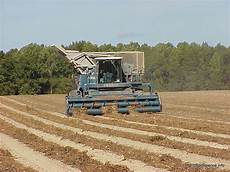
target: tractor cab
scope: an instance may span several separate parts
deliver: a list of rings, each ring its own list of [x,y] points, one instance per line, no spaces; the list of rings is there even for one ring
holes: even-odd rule
[[[95,58],[97,71],[98,75],[98,82],[99,84],[108,83],[117,83],[126,82],[124,73],[122,67],[122,57],[97,57],[99,58]]]

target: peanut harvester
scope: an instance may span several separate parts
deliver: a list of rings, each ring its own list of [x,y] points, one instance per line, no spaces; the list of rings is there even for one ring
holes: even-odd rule
[[[69,92],[68,96],[66,96],[66,115],[72,115],[74,107],[80,109],[84,108],[89,115],[100,115],[104,113],[104,107],[111,106],[115,107],[116,111],[123,114],[128,114],[131,109],[138,112],[162,112],[162,106],[160,97],[153,89],[151,83],[142,83],[142,77],[144,73],[144,53],[137,51],[115,52],[80,52],[73,50],[67,50],[62,47],[56,46],[61,54],[63,54],[73,65],[76,70],[76,74],[74,77],[75,89]]]

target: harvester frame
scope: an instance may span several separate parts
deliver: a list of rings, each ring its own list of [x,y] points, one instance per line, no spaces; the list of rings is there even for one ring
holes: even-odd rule
[[[133,61],[133,57],[127,56],[127,51],[125,57],[124,52],[80,52],[73,50],[66,50],[62,47],[57,47],[60,52],[72,63],[76,70],[76,74],[74,78],[76,88],[70,92],[66,97],[66,115],[72,115],[75,108],[79,109],[86,108],[87,114],[94,115],[100,115],[104,113],[103,107],[110,106],[115,106],[118,113],[127,114],[133,109],[138,112],[162,112],[162,106],[160,97],[157,93],[153,91],[153,86],[149,83],[142,83],[142,77],[144,73],[144,52],[133,52],[136,53],[141,53],[141,59],[137,55]],[[144,92],[147,88],[149,92]]]

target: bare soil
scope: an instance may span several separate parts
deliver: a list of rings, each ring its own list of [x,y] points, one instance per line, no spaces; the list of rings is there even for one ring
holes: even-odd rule
[[[90,125],[85,124],[80,121],[76,121],[79,123],[76,125],[73,120],[73,124],[71,126],[69,121],[65,122],[64,123],[66,125],[80,128],[84,130],[89,131],[101,133],[105,133],[108,135],[112,135],[129,139],[157,145],[162,146],[163,146],[175,149],[186,150],[187,152],[216,157],[227,159],[230,159],[230,149],[224,149],[210,148],[208,144],[208,142],[206,146],[199,146],[191,144],[188,144],[172,141],[168,139],[159,135],[154,136],[150,136],[138,135],[134,133],[130,133],[118,131],[97,127]],[[8,112],[6,110],[5,114],[10,117],[14,119],[19,120],[19,122],[41,130],[46,131],[51,131],[48,125],[48,130],[47,129],[42,122],[39,122],[28,117],[23,117],[20,115],[16,113]],[[56,121],[63,124],[63,119]],[[31,126],[32,123],[39,123],[35,126],[33,125]],[[55,131],[61,129],[57,128],[56,127]],[[94,139],[95,143],[96,142],[98,141]],[[55,117],[53,117],[54,121]],[[8,115],[11,114],[13,115]]]
[[[77,143],[81,143],[89,146],[93,148],[94,149],[98,149],[110,151],[115,152],[119,154],[124,156],[124,160],[131,158],[132,159],[140,160],[146,163],[146,164],[155,166],[160,168],[167,167],[169,163],[172,166],[179,167],[183,166],[180,160],[178,160],[172,157],[168,156],[167,161],[166,161],[162,164],[158,164],[164,156],[160,156],[155,154],[148,153],[144,151],[138,151],[134,149],[128,147],[117,145],[111,142],[103,141],[91,138],[84,135],[81,135],[71,131],[65,130],[52,126],[46,125],[41,122],[15,114],[9,115],[9,112],[6,116],[10,117],[13,119],[17,119],[18,122],[25,124],[29,127],[32,127],[39,130],[53,134],[61,136],[64,139],[69,139]],[[148,154],[147,158],[146,154]]]
[[[105,171],[105,172],[109,171],[113,172],[114,171],[129,171],[127,168],[119,166],[115,166],[108,164],[101,164],[87,156],[85,152],[80,152],[70,147],[62,147],[56,144],[45,141],[42,139],[34,135],[27,132],[26,130],[17,128],[7,123],[2,120],[0,120],[0,124],[1,128],[0,132],[4,133],[10,136],[19,140],[19,141],[24,143],[33,149],[39,152],[43,153],[48,157],[59,160],[67,164],[80,169],[81,170],[90,172],[95,170],[96,171]]]
[[[80,172],[80,170],[76,168],[73,168],[61,162],[56,160],[50,159],[39,152],[33,150],[24,144],[13,138],[5,134],[1,133],[0,132],[1,142],[0,140],[0,145],[8,150],[14,157],[17,161],[25,166],[31,167],[32,168],[38,171],[45,171],[43,172],[49,171],[62,172],[66,171],[71,172]]]
[[[44,124],[42,128],[44,128],[44,130],[47,130],[47,128],[46,127],[44,127]],[[30,124],[34,122],[28,121],[27,123],[30,123]],[[42,124],[38,124],[38,126],[42,126]],[[23,121],[25,121],[25,119],[22,119]],[[74,133],[72,133],[72,136]],[[69,135],[68,135],[68,138],[69,138]],[[54,130],[55,131],[58,129]],[[48,129],[50,131],[50,129]],[[76,134],[75,135],[76,136]],[[26,123],[26,122],[25,122]],[[41,128],[40,128],[41,129]],[[177,167],[178,167],[178,166]]]
[[[51,134],[60,136],[66,139],[70,139],[76,143],[80,142],[95,149],[110,151],[124,157],[124,159],[132,159],[142,161],[148,165],[173,171],[221,171],[221,168],[215,168],[202,165],[183,162],[179,159],[169,155],[172,148],[177,152],[184,151],[197,155],[204,155],[210,158],[219,158],[229,160],[230,154],[229,145],[230,147],[230,91],[208,91],[186,92],[165,92],[159,93],[163,102],[163,112],[158,114],[140,113],[131,111],[130,115],[121,115],[108,108],[106,114],[102,117],[89,116],[82,113],[84,111],[77,112],[75,118],[68,118],[60,117],[65,110],[65,95],[19,96],[8,96],[11,100],[0,97],[0,102],[6,105],[38,117],[58,123],[57,127],[50,123],[45,124],[39,120],[2,108],[0,110],[3,114],[29,127],[35,128],[41,131],[49,132]],[[137,142],[141,145],[158,146],[164,147],[164,149],[159,155],[152,152],[126,146]],[[129,170],[124,166],[105,165],[96,161],[95,166],[108,170],[114,169],[114,171]],[[82,166],[74,165],[85,172],[85,162]],[[67,164],[65,155],[57,160],[61,160]],[[92,158],[85,153],[84,155],[89,158],[88,163],[91,163]],[[67,128],[60,128],[60,124],[64,124]],[[217,164],[222,161],[208,161]],[[57,152],[64,147],[59,145]],[[22,129],[15,128],[15,133]],[[113,138],[120,138],[117,143]],[[44,148],[46,144],[43,139],[42,143]],[[99,137],[91,137],[93,133]],[[21,103],[10,101],[13,99]],[[118,144],[126,140],[123,145]],[[12,130],[11,126],[6,130]],[[111,137],[111,141],[105,139]],[[92,170],[91,165],[87,168]],[[1,121],[6,125],[10,124]],[[21,137],[25,143],[25,138]],[[54,143],[47,142],[49,145]],[[104,137],[104,140],[98,136]],[[81,131],[80,133],[73,131]],[[78,155],[82,153],[78,151]],[[28,131],[22,130],[26,133]]]
[[[161,93],[163,101],[165,108],[161,114],[157,114],[139,113],[133,112],[129,115],[126,116],[115,113],[108,113],[104,116],[109,116],[120,119],[124,119],[138,122],[142,122],[152,124],[162,125],[188,129],[201,131],[218,132],[216,133],[230,134],[230,125],[222,123],[213,123],[220,120],[224,122],[229,121],[230,123],[230,91],[221,91],[217,92],[213,91],[208,91],[206,92],[177,92]],[[65,105],[64,96],[58,95],[56,98],[56,95],[44,95],[42,96],[30,96],[32,97],[18,96],[20,97],[11,96],[9,97],[31,104],[35,103],[35,106],[48,110],[57,111],[63,113],[65,110]],[[208,109],[218,109],[214,107],[218,107],[219,111],[214,113],[210,113]],[[186,118],[175,118],[175,116],[181,117],[196,118],[188,121]],[[167,107],[170,107],[173,102],[175,107],[171,109]],[[214,122],[204,121],[200,121],[200,119],[213,121]],[[190,105],[198,107],[194,109],[189,106]],[[190,113],[194,111],[195,114],[199,114],[198,116]],[[215,98],[210,100],[210,97],[214,97]],[[178,106],[182,106],[183,108],[178,108]],[[51,104],[49,100],[53,102]],[[215,105],[213,108],[213,103]],[[194,120],[197,118],[199,120]]]
[[[12,156],[10,152],[5,149],[0,149],[0,171],[5,172],[14,172],[12,171],[21,172],[35,172],[37,171],[31,168],[27,167],[26,167],[16,161],[14,157]]]

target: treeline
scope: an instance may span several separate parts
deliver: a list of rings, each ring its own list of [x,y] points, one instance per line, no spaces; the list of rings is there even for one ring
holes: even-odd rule
[[[201,44],[202,45],[194,43],[189,44],[185,42],[179,43],[176,47],[169,43],[164,44],[162,43],[152,46],[145,44],[141,45],[135,42],[131,42],[128,44],[124,44],[120,43],[116,45],[106,44],[99,46],[86,41],[81,41],[77,42],[74,42],[64,48],[82,51],[143,51],[145,54],[145,73],[144,80],[147,82],[152,82],[157,90],[168,91],[195,90],[226,89],[230,89],[230,47],[226,47],[220,44],[213,47],[205,43]],[[0,95],[17,94],[35,94],[58,93],[66,93],[72,88],[72,77],[74,73],[73,66],[69,64],[67,60],[60,55],[54,47],[34,44],[30,44],[18,50],[14,49],[7,52],[0,51]]]
[[[52,47],[46,47],[43,45],[30,44],[30,45],[24,47],[19,50],[13,49],[6,53],[0,52],[0,95],[19,94],[35,94],[58,93],[64,93],[68,91],[72,84],[71,77],[73,73],[73,69],[71,65]]]

